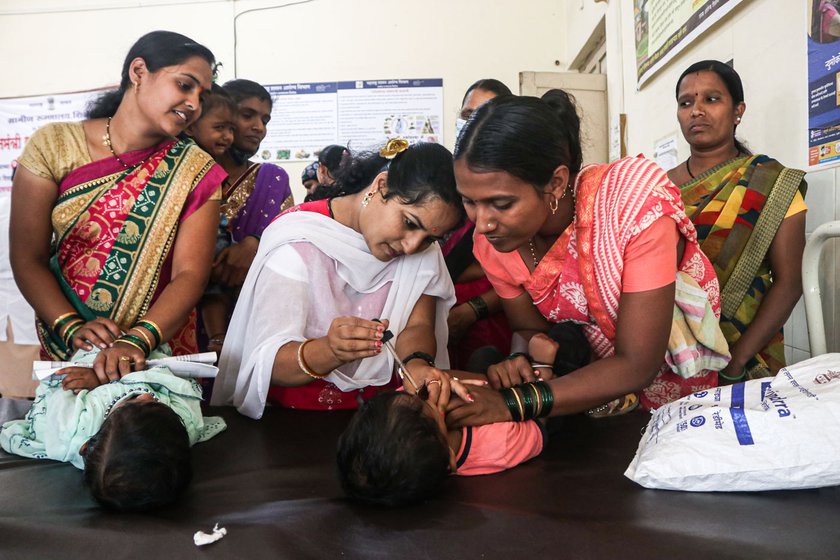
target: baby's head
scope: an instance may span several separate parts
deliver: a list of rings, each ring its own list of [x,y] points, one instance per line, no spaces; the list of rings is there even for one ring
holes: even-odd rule
[[[436,409],[416,396],[403,392],[388,392],[380,394],[368,401],[358,410],[339,440],[337,458],[339,477],[343,489],[351,500],[372,505],[401,506],[418,502],[430,496],[454,468],[454,453],[450,450],[442,417]]]
[[[230,147],[234,140],[235,125],[234,120],[238,109],[236,103],[224,89],[220,86],[213,84],[211,89],[202,96],[202,113],[200,118],[186,129],[187,133],[192,136],[198,145],[216,159],[220,158]]]
[[[80,450],[85,464],[85,479],[94,498],[104,507],[119,511],[144,511],[154,509],[171,503],[184,491],[192,476],[189,435],[179,416],[170,407],[154,401],[148,393],[123,401],[113,408],[101,428]]]

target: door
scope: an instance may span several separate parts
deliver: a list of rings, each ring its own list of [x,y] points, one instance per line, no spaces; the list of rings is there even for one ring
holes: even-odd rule
[[[520,94],[540,97],[549,89],[562,89],[574,96],[581,119],[581,140],[584,164],[593,163],[607,163],[609,154],[608,137],[608,117],[606,88],[607,84],[606,75],[598,74],[563,72],[520,72]]]

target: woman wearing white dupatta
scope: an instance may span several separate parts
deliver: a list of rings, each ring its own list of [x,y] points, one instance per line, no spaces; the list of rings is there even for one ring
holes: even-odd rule
[[[241,292],[225,342],[212,400],[215,405],[234,405],[246,416],[260,418],[267,400],[291,407],[313,409],[357,408],[358,402],[394,385],[394,359],[383,350],[381,338],[385,327],[395,333],[397,353],[408,362],[414,379],[434,393],[449,389],[448,376],[436,367],[448,367],[446,316],[454,301],[454,290],[436,241],[460,224],[464,214],[455,186],[450,152],[438,144],[422,144],[409,147],[402,141],[391,141],[380,153],[352,159],[337,175],[343,197],[301,204],[289,210],[265,230],[257,254]],[[380,316],[385,324],[370,320]]]

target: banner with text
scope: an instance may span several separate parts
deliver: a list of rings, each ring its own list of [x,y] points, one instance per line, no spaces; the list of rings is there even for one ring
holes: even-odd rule
[[[690,43],[739,4],[743,0],[634,0],[634,22],[638,86],[642,85],[656,72]]]
[[[824,0],[807,0],[809,13],[807,38],[808,48],[808,113],[809,117],[808,158],[809,166],[820,167],[840,164],[840,9],[832,3]]]

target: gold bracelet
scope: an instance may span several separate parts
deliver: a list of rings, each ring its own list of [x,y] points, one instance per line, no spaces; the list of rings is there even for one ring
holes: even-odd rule
[[[55,326],[63,319],[65,319],[70,316],[73,315],[78,315],[78,312],[74,311],[68,311],[67,313],[63,313],[57,317],[56,318],[52,325],[52,330],[55,330]]]
[[[531,389],[534,394],[534,409],[533,414],[534,418],[538,418],[542,410],[543,403],[542,398],[537,388],[534,383],[527,383],[528,387]]]
[[[155,347],[152,344],[150,339],[143,330],[142,327],[133,326],[129,331],[130,333],[134,333],[140,336],[146,343],[151,350]]]
[[[116,342],[127,344],[134,347],[142,352],[145,357],[146,355],[146,351],[136,343],[130,340],[122,339],[124,338],[120,338],[116,340],[115,339],[114,343],[118,343]]]
[[[159,325],[156,322],[146,318],[144,318],[137,321],[134,326],[136,327],[139,326],[145,328],[155,337],[156,343],[158,346],[164,342],[163,337],[163,331]],[[150,348],[155,348],[155,346],[150,345]],[[147,322],[149,326],[142,324]],[[150,325],[153,328],[149,328]]]
[[[318,379],[322,379],[330,374],[329,372],[324,374],[320,374],[312,370],[308,365],[305,360],[303,353],[304,347],[315,339],[307,339],[302,342],[298,348],[297,355],[298,364],[300,369],[307,375],[313,378]]]

